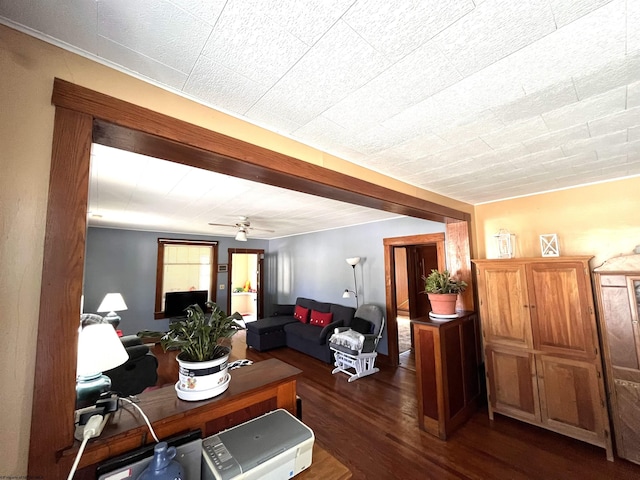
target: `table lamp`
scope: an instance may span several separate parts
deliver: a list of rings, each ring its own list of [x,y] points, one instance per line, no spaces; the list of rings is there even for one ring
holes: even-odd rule
[[[129,356],[115,330],[110,323],[89,324],[80,330],[78,342],[76,397],[76,409],[94,404],[101,394],[107,392],[111,389],[111,379],[101,372],[112,369],[126,362]]]
[[[115,313],[118,311],[123,311],[128,309],[121,294],[119,293],[108,293],[104,298],[97,310],[97,312],[109,312],[104,318],[104,320],[112,325],[115,331],[121,320],[121,317]]]

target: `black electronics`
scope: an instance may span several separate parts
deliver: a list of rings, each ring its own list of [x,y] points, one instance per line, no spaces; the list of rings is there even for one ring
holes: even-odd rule
[[[189,305],[198,304],[205,313],[207,309],[206,303],[208,299],[208,290],[198,290],[196,291],[190,291],[168,292],[165,295],[165,308],[164,313],[166,318],[179,317],[187,316],[185,310]]]

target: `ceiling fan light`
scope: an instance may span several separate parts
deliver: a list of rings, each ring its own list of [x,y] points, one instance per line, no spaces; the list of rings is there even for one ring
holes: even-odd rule
[[[235,238],[235,240],[239,241],[243,241],[243,242],[247,241],[247,236],[245,231],[243,230],[239,230],[236,235]]]

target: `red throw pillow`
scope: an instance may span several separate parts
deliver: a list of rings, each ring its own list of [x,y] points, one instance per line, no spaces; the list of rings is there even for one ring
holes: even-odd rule
[[[303,323],[308,323],[309,319],[309,309],[303,307],[298,305],[296,305],[293,316],[299,321]]]
[[[316,311],[317,310],[311,310],[311,317],[310,324],[319,326],[324,327],[328,325],[332,322],[333,313],[329,312],[325,313]]]

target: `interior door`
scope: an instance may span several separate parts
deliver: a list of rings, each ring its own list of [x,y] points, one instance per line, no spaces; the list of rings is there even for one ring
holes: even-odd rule
[[[228,301],[230,313],[237,311],[242,314],[245,321],[253,321],[263,317],[264,307],[264,293],[262,285],[262,278],[264,255],[264,250],[238,249],[229,249],[228,288]]]
[[[424,292],[424,281],[422,277],[427,276],[433,269],[439,269],[438,257],[438,253],[436,244],[427,244],[423,245],[415,245],[406,247],[407,255],[407,261],[409,304],[410,318],[413,319],[427,316],[431,310],[431,307],[426,294],[420,292]]]
[[[398,316],[410,316],[409,305],[409,292],[408,277],[407,258],[406,247],[397,247],[394,249],[395,271],[395,281],[396,307]]]

